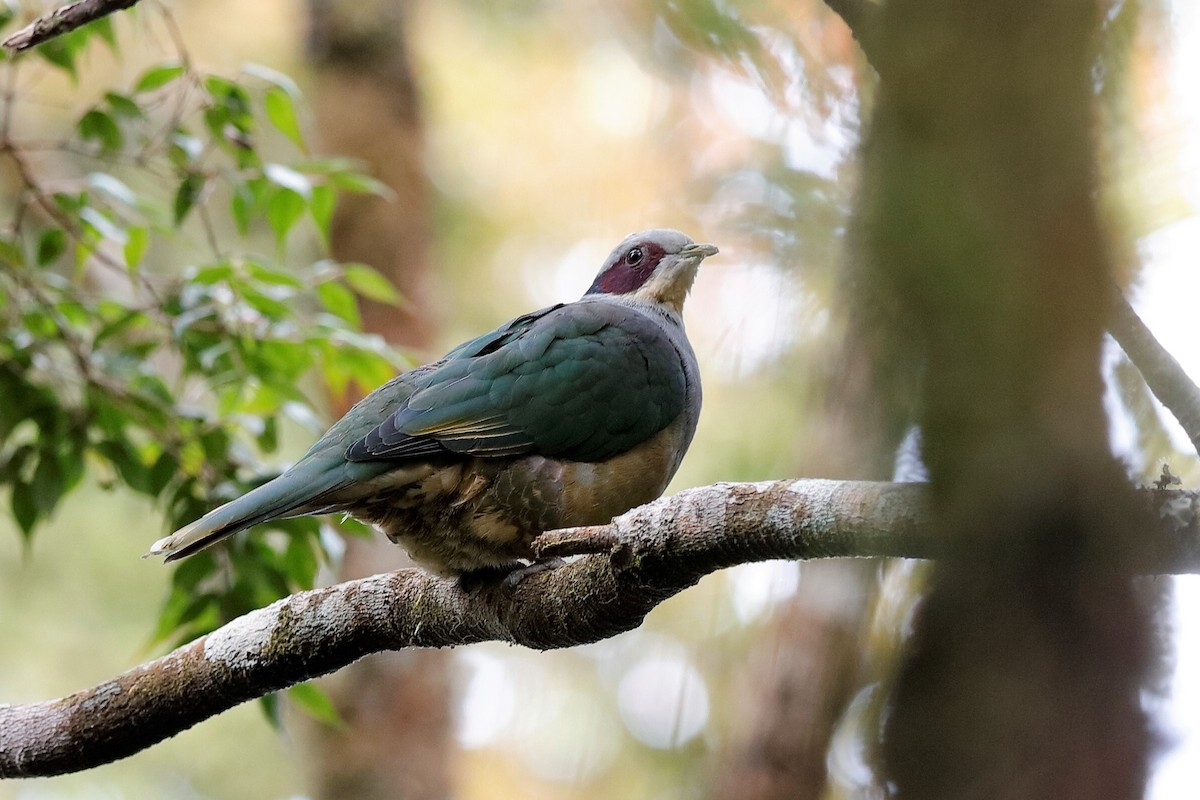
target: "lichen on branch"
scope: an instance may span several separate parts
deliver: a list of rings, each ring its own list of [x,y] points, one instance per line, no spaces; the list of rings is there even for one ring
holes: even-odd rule
[[[23,705],[0,705],[0,778],[44,776],[83,770],[128,756],[243,702],[338,669],[370,653],[412,647],[450,647],[485,641],[503,641],[538,649],[564,648],[600,640],[637,627],[652,608],[716,570],[756,560],[846,557],[937,557],[919,484],[792,480],[755,483],[725,483],[685,491],[633,510],[605,526],[553,535],[555,553],[593,552],[563,566],[534,574],[512,587],[502,582],[471,590],[412,568],[300,593],[250,613],[166,655],[102,683],[57,700]],[[1130,572],[1200,572],[1200,538],[1197,534],[1198,493],[1146,490],[1148,524],[1163,519],[1157,530],[1159,562]],[[596,553],[598,541],[611,543],[606,552]]]

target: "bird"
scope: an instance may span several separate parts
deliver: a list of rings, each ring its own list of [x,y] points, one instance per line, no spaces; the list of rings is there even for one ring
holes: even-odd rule
[[[625,511],[658,498],[677,470],[696,430],[702,399],[699,366],[683,325],[682,309],[702,261],[719,250],[672,229],[653,229],[629,235],[609,254],[587,292],[576,302],[555,304],[518,317],[449,351],[443,358],[399,375],[360,400],[298,460],[280,475],[152,544],[148,555],[175,562],[234,534],[269,520],[341,512],[376,527],[423,568],[443,578],[512,571],[536,565],[532,543],[543,531],[607,523]]]

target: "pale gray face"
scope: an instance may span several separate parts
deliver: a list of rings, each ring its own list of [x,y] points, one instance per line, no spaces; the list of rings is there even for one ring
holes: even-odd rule
[[[629,235],[612,251],[586,294],[628,294],[636,292],[657,276],[662,279],[682,267],[691,267],[694,276],[694,268],[704,258],[717,252],[715,246],[695,243],[688,235],[672,229],[652,229]]]

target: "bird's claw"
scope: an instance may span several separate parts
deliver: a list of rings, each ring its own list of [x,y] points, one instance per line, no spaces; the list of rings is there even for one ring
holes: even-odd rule
[[[551,557],[527,563],[519,561],[497,566],[480,568],[461,574],[458,578],[458,586],[467,594],[474,594],[490,586],[500,585],[510,589],[515,587],[523,580],[532,575],[561,566],[565,563],[561,558]]]
[[[562,558],[553,557],[548,559],[536,560],[529,564],[509,572],[503,579],[503,585],[508,589],[514,588],[524,579],[536,574],[562,566],[566,563]]]
[[[545,532],[533,540],[532,546],[535,556],[538,560],[568,556],[611,553],[620,542],[620,538],[616,533],[613,525],[600,525],[568,528]]]

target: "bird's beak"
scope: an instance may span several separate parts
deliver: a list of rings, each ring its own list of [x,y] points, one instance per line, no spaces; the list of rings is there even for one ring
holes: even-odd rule
[[[680,256],[693,257],[698,261],[716,254],[719,252],[718,248],[712,244],[695,243],[685,246],[680,252]]]
[[[700,265],[704,259],[717,253],[719,248],[710,244],[692,243],[683,247],[671,257],[664,259],[662,265],[648,282],[638,289],[636,294],[645,298],[672,306],[677,312],[681,311],[684,300],[691,287]]]

